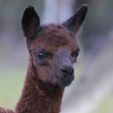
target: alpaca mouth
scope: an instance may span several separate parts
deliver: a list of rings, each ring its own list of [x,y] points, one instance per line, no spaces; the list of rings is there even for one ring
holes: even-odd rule
[[[74,79],[74,74],[72,75],[65,75],[58,77],[59,81],[60,88],[61,87],[63,88],[70,85]]]

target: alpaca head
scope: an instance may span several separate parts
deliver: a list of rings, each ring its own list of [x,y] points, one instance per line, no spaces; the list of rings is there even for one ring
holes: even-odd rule
[[[35,72],[38,74],[34,75],[40,80],[49,84],[63,88],[66,86],[67,86],[73,81],[74,77],[74,71],[73,64],[76,63],[77,57],[79,53],[79,46],[77,41],[76,34],[80,27],[86,15],[87,11],[87,6],[85,5],[83,5],[74,15],[65,22],[61,24],[58,25],[52,24],[41,26],[40,23],[40,19],[38,15],[32,6],[27,7],[24,12],[22,20],[22,26],[24,34],[27,40],[28,48],[35,70]]]

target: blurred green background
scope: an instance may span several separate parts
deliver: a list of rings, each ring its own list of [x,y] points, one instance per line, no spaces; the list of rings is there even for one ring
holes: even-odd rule
[[[17,69],[15,70],[10,70],[4,71],[3,69],[3,73],[1,70],[0,75],[0,105],[6,107],[14,108],[15,104],[16,104],[19,97],[21,93],[21,89],[23,85],[24,79],[23,81],[24,76],[23,78],[24,71],[23,70],[19,70]]]
[[[81,48],[81,52],[78,61],[77,68],[75,72],[76,79],[71,86],[67,88],[63,99],[62,109],[62,113],[113,113],[113,54],[113,0],[7,0],[0,0],[0,106],[14,109],[15,106],[21,94],[22,89],[24,82],[25,76],[27,71],[28,57],[28,52],[26,46],[26,42],[21,27],[21,20],[24,9],[29,5],[33,5],[37,11],[41,19],[41,24],[46,24],[52,22],[61,23],[71,16],[81,5],[85,3],[88,4],[89,8],[88,14],[84,23],[80,37]]]

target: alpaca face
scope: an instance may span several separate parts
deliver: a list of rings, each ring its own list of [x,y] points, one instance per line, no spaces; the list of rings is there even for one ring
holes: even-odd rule
[[[33,63],[34,65],[39,79],[45,82],[62,87],[67,86],[73,81],[74,77],[74,73],[73,64],[76,63],[77,57],[79,52],[79,48],[78,44],[74,35],[62,26],[54,25],[49,25],[47,26],[43,26],[40,32],[35,38],[31,43],[29,47],[30,47],[32,58],[33,56]]]
[[[68,20],[61,25],[49,24],[51,25],[44,26],[40,26],[40,20],[38,16],[33,7],[29,6],[25,11],[22,20],[22,25],[24,33],[27,39],[28,48],[33,61],[33,64],[35,68],[37,78],[44,82],[48,83],[52,85],[58,86],[63,88],[63,87],[67,86],[73,81],[74,77],[74,71],[73,64],[76,63],[77,57],[79,52],[79,48],[77,40],[75,35],[77,32],[85,17],[87,11],[87,7],[85,6],[83,6],[79,11],[78,9],[77,13]]]

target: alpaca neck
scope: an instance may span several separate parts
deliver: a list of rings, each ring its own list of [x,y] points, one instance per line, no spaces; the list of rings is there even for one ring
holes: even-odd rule
[[[19,102],[18,103],[16,107],[16,112],[19,113],[59,113],[60,111],[62,97],[63,91],[63,89],[44,83],[38,79],[36,78],[36,74],[34,69],[33,66],[29,66],[27,76],[24,87],[22,95]]]

